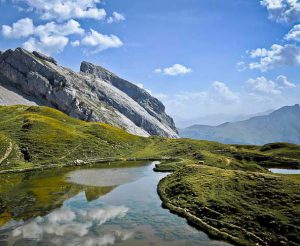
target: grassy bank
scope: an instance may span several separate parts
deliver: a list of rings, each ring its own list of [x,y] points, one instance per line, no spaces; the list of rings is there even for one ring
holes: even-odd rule
[[[228,169],[250,170],[255,171],[265,171],[263,165],[277,164],[288,165],[299,163],[298,159],[300,150],[288,146],[282,146],[278,148],[269,150],[259,147],[226,145],[214,142],[185,139],[170,139],[159,137],[144,138],[130,134],[122,130],[103,123],[89,123],[74,119],[56,110],[45,107],[11,106],[9,107],[0,107],[0,171],[29,169],[54,165],[58,166],[95,162],[99,160],[138,158],[154,159],[169,158],[180,158],[199,162],[203,162],[207,165]]]
[[[276,143],[260,146],[225,145],[215,142],[186,139],[170,139],[159,137],[153,137],[145,138],[132,135],[122,130],[103,123],[90,123],[74,119],[56,110],[45,107],[11,106],[0,108],[0,177],[7,177],[8,173],[31,171],[35,170],[38,176],[45,169],[69,166],[120,160],[173,160],[173,162],[165,162],[155,168],[156,171],[173,172],[173,174],[162,180],[159,185],[159,191],[165,206],[174,212],[188,218],[189,222],[208,232],[212,236],[228,240],[240,245],[252,245],[256,243],[260,245],[295,245],[300,244],[299,236],[300,218],[299,206],[300,202],[300,187],[299,176],[291,175],[284,176],[271,174],[266,168],[273,166],[279,166],[299,168],[300,158],[300,146],[283,143]],[[6,209],[0,206],[0,219],[5,217]],[[63,201],[62,195],[58,191],[56,201]],[[3,199],[4,189],[0,190],[0,204]]]
[[[299,175],[276,175],[258,172],[254,172],[235,170],[228,170],[200,165],[187,164],[182,168],[178,169],[172,174],[163,179],[159,184],[158,190],[164,205],[172,211],[186,218],[192,224],[207,232],[211,236],[227,240],[239,245],[299,245],[300,241],[300,180]],[[163,164],[157,170],[164,169]]]

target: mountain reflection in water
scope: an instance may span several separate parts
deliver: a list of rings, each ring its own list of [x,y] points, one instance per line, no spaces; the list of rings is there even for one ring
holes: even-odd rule
[[[128,163],[115,163],[108,165],[101,165],[88,168],[70,168],[33,173],[8,175],[0,177],[1,186],[0,191],[0,245],[76,245],[93,246],[116,245],[229,245],[226,243],[212,240],[204,233],[189,226],[184,219],[172,214],[168,210],[161,208],[161,202],[156,191],[159,180],[167,174],[152,172],[153,163]]]

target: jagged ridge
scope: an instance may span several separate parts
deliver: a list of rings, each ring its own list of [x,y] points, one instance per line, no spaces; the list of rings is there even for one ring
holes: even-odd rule
[[[81,63],[81,72],[77,73],[69,69],[57,65],[57,62],[52,58],[36,52],[31,53],[21,48],[13,50],[8,50],[0,54],[0,85],[4,86],[8,89],[12,88],[19,93],[27,95],[39,105],[46,105],[57,109],[75,118],[87,121],[97,121],[111,124],[134,134],[143,136],[156,135],[175,138],[178,137],[176,128],[172,118],[165,113],[165,109],[162,103],[144,90],[127,81],[120,78],[112,73],[101,67],[85,62]]]

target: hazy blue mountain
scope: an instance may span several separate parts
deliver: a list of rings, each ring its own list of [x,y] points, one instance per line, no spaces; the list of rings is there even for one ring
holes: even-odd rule
[[[196,118],[187,120],[185,119],[180,119],[178,116],[176,122],[176,126],[179,128],[185,128],[192,125],[205,125],[216,126],[221,124],[225,122],[235,122],[240,121],[247,120],[253,117],[265,115],[269,114],[275,110],[269,110],[266,111],[252,114],[213,114],[200,116]]]
[[[180,130],[180,136],[186,138],[202,139],[216,141],[224,143],[245,144],[256,144],[258,145],[273,142],[281,142],[300,143],[300,107],[298,103],[297,105],[283,107],[267,115],[253,117],[247,120],[230,123],[228,122],[217,126],[199,125],[194,125]]]

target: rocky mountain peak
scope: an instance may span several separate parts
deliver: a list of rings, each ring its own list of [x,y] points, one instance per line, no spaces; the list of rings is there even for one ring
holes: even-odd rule
[[[91,75],[96,77],[112,85],[117,88],[123,92],[135,101],[146,110],[149,114],[157,119],[164,124],[169,125],[177,134],[177,130],[175,124],[172,118],[168,116],[165,112],[165,106],[157,99],[151,95],[145,90],[130,82],[119,77],[113,73],[106,69],[100,66],[99,66],[85,61],[81,63],[80,69],[81,73]]]
[[[87,62],[81,63],[81,72],[77,73],[69,69],[59,66],[54,58],[45,55],[37,52],[30,52],[21,48],[13,50],[8,50],[0,55],[0,85],[8,89],[12,88],[14,92],[30,97],[39,105],[46,105],[56,108],[73,117],[88,121],[96,121],[108,123],[121,128],[131,133],[144,136],[156,135],[170,137],[178,137],[176,128],[172,118],[168,116],[162,103],[144,90],[101,67]]]

